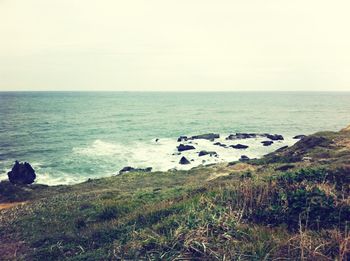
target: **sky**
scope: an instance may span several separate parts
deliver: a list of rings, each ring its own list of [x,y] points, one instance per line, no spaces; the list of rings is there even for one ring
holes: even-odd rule
[[[111,90],[117,91],[350,91],[350,1],[344,0],[140,0],[0,0],[0,91],[22,90],[47,91]]]

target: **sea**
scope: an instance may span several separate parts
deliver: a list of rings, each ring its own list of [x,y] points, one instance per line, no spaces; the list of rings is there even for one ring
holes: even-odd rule
[[[234,161],[245,155],[251,158],[258,158],[285,145],[292,146],[297,140],[292,137],[301,134],[310,134],[320,131],[336,131],[350,124],[350,92],[0,92],[0,179],[7,179],[7,174],[15,160],[30,162],[37,174],[36,183],[52,185],[72,184],[96,178],[117,175],[122,167],[129,166],[137,168],[152,167],[153,171],[180,170],[208,164]],[[262,137],[240,140],[225,140],[228,134],[241,133],[267,133],[283,135],[284,140],[275,142],[270,146],[263,146],[260,142],[267,139]],[[196,149],[178,153],[177,147],[181,142],[176,141],[180,135],[192,136],[207,133],[220,133],[220,138],[214,141],[206,140],[194,140],[181,143],[193,145]],[[228,145],[240,144],[250,146],[243,150],[213,145],[216,141]],[[218,152],[216,157],[208,155],[199,157],[198,152],[202,150]],[[184,155],[191,163],[183,166],[178,162]]]

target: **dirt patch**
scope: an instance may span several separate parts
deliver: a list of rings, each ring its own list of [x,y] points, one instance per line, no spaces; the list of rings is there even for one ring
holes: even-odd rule
[[[28,202],[23,201],[25,202],[21,202],[5,203],[0,203],[0,210],[11,208],[17,206],[26,204]]]

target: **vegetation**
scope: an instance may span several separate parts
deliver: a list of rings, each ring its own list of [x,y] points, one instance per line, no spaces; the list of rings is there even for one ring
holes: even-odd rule
[[[22,205],[0,210],[0,260],[186,260],[348,260],[350,256],[350,131],[318,133],[300,141],[294,146],[268,155],[263,159],[242,163],[236,162],[196,168],[189,171],[177,171],[146,173],[136,172],[108,178],[88,181],[78,185],[49,187],[37,185],[15,186],[7,182],[0,182],[0,203],[27,201]]]

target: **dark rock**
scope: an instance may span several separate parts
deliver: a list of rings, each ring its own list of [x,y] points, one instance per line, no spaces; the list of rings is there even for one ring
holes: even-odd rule
[[[14,184],[29,184],[33,183],[36,177],[35,171],[34,170],[29,163],[25,162],[24,163],[20,163],[16,160],[15,163],[11,171],[8,172],[8,177],[10,182]]]
[[[238,160],[242,162],[249,161],[249,157],[245,155],[241,155],[240,159]]]
[[[179,163],[179,164],[183,165],[190,164],[190,162],[187,158],[183,156],[180,160]]]
[[[212,144],[215,145],[223,147],[227,147],[227,145],[219,142],[214,143]]]
[[[214,151],[205,151],[203,150],[199,152],[198,156],[203,156],[208,155],[213,156],[217,156],[217,153]]]
[[[294,168],[294,165],[286,164],[288,165],[283,165],[274,169],[277,171],[286,171],[290,169]]]
[[[231,147],[235,149],[247,149],[249,146],[241,144],[236,144],[238,145],[232,145],[228,146]]]
[[[188,137],[187,139],[187,136],[180,136],[177,140],[178,142],[187,141]]]
[[[178,146],[177,147],[178,151],[180,152],[190,150],[195,149],[195,147],[191,145],[187,145],[181,144]]]
[[[158,142],[160,140],[157,138],[156,137],[155,142]]]
[[[275,135],[271,134],[266,134],[262,135],[274,141],[283,140],[284,140],[283,136],[278,134],[273,134]]]
[[[292,138],[294,139],[301,139],[306,137],[306,135],[297,135]]]
[[[215,139],[220,138],[220,135],[219,134],[209,133],[208,134],[204,134],[193,136],[189,139],[204,139],[213,141]]]
[[[142,168],[135,168],[128,166],[125,167],[119,171],[119,175],[120,174],[128,172],[150,172],[152,171],[152,167]]]
[[[226,140],[230,140],[243,139],[253,138],[257,137],[257,134],[253,133],[237,133],[235,134],[230,134],[227,138],[226,136]]]
[[[273,141],[262,141],[261,144],[262,142],[263,146],[269,146],[273,144]]]

